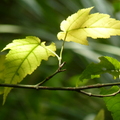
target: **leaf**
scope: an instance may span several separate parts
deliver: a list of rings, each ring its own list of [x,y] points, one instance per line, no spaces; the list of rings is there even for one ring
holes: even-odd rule
[[[117,94],[117,95],[109,97],[104,97],[104,100],[106,104],[107,108],[112,114],[113,119],[116,120],[120,120],[120,94]],[[105,94],[111,94],[117,92],[120,88],[118,86],[114,86],[109,89],[102,88],[101,90],[101,94],[107,95]]]
[[[97,78],[101,77],[100,76],[100,74],[107,73],[111,74],[114,78],[114,79],[119,78],[120,72],[120,62],[115,59],[111,57],[105,56],[101,56],[103,57],[99,57],[100,61],[99,63],[93,63],[89,64],[85,70],[81,73],[79,80],[82,81],[88,79],[86,80]],[[78,80],[77,85],[79,85],[79,81]]]
[[[58,39],[61,40],[61,39],[67,41],[71,41],[79,43],[84,45],[88,45],[87,37],[90,37],[95,39],[98,38],[109,38],[110,36],[119,35],[120,35],[120,21],[116,20],[112,18],[110,18],[110,16],[106,14],[95,13],[93,14],[89,14],[90,10],[94,7],[89,7],[91,8],[83,9],[79,10],[77,13],[73,14],[67,18],[68,19],[62,21],[60,27],[62,31],[57,34]]]
[[[95,120],[104,120],[104,110],[102,108],[94,119]]]
[[[15,40],[11,43],[6,46],[3,50],[3,51],[9,49],[10,49],[9,53],[6,56],[5,64],[5,68],[4,77],[5,83],[12,84],[16,84],[22,81],[24,77],[28,74],[31,74],[40,64],[42,60],[48,60],[49,55],[50,56],[54,56],[54,54],[50,51],[55,51],[56,49],[55,45],[53,42],[51,45],[47,46],[45,46],[45,42],[41,42],[39,38],[31,36],[29,36],[24,39],[19,39]],[[6,87],[4,92],[3,101],[4,103],[8,94],[12,88],[10,88]]]

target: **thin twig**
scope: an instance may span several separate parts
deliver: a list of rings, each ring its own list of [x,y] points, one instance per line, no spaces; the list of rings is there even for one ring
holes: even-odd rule
[[[99,97],[107,97],[114,96],[119,93],[120,93],[120,88],[119,90],[111,94],[103,95],[97,94],[93,94],[88,92],[82,91],[84,90],[76,91],[83,94],[84,94],[88,96]]]
[[[41,82],[37,84],[36,83],[36,88],[37,90],[39,85],[40,87],[41,85],[49,80],[57,74],[66,70],[67,69],[62,69],[62,68],[65,64],[65,62],[63,62],[53,74],[46,78]]]

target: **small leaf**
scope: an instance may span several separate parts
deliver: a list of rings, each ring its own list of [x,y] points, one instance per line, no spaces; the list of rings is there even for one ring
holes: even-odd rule
[[[110,18],[110,16],[106,14],[102,14],[98,13],[92,14],[89,15],[90,10],[94,7],[89,7],[91,8],[83,9],[79,10],[78,12],[70,16],[65,20],[61,22],[61,26],[60,27],[62,31],[63,32],[59,32],[57,36],[59,40],[71,41],[79,43],[84,45],[88,45],[87,37],[90,37],[95,39],[98,38],[109,38],[111,36],[120,35],[120,21],[116,20],[112,18]]]
[[[103,56],[99,58],[100,60],[100,62],[98,63],[93,63],[89,64],[85,70],[84,70],[80,76],[80,81],[82,81],[86,79],[88,80],[89,79],[99,78],[100,76],[100,74],[107,73],[111,74],[112,76],[113,74],[114,79],[119,78],[120,72],[120,62],[115,59],[111,57],[105,56]],[[79,84],[79,80],[77,83],[77,87]]]
[[[114,120],[120,120],[120,94],[117,94],[117,95],[109,97],[104,97],[104,100],[108,109],[112,114]],[[101,94],[108,95],[106,94],[111,94],[117,92],[120,88],[118,86],[114,86],[109,89],[102,88],[101,90]]]
[[[45,46],[45,42],[41,42],[39,38],[31,36],[29,36],[24,39],[19,39],[15,40],[11,43],[6,46],[3,50],[3,51],[9,49],[10,49],[9,53],[6,56],[5,62],[5,66],[4,77],[5,83],[12,84],[16,84],[22,81],[24,77],[28,74],[31,74],[40,64],[42,60],[48,60],[49,55],[50,56],[54,56],[55,55],[51,52],[56,50],[55,44],[53,42],[51,45],[47,46]],[[4,93],[3,99],[3,103],[4,103],[6,98],[8,94],[12,88],[10,88],[6,87]],[[52,50],[50,51],[48,50],[48,49]]]

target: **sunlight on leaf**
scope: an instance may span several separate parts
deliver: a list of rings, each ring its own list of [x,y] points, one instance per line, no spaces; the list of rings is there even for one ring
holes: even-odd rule
[[[109,38],[111,36],[120,35],[120,21],[116,20],[112,18],[110,18],[110,16],[106,14],[95,13],[93,14],[89,14],[90,10],[94,7],[89,7],[91,8],[82,9],[80,10],[76,13],[70,16],[65,20],[61,22],[61,28],[62,32],[59,32],[57,36],[59,40],[71,41],[79,43],[84,45],[88,45],[87,37],[90,37],[95,39],[98,38]]]
[[[11,43],[6,46],[3,50],[3,51],[9,49],[10,49],[9,53],[6,56],[5,62],[5,66],[4,77],[5,83],[12,84],[16,84],[22,81],[24,77],[28,74],[31,74],[40,64],[42,60],[48,60],[48,57],[51,56],[56,56],[51,52],[56,50],[55,44],[53,43],[48,46],[45,45],[45,42],[41,42],[39,38],[31,36],[29,36],[24,39],[19,39],[15,40]],[[3,103],[4,103],[6,98],[8,94],[12,88],[7,88],[6,86],[4,93],[3,99]],[[50,51],[48,50],[48,49],[52,50]]]
[[[85,70],[81,73],[80,78],[78,82],[77,81],[77,86],[79,85],[79,81],[87,80],[93,79],[95,78],[99,78],[101,74],[106,73],[108,73],[112,75],[114,79],[119,78],[120,72],[120,62],[115,59],[111,57],[105,56],[101,56],[103,57],[99,57],[100,61],[99,63],[93,63],[89,64]]]

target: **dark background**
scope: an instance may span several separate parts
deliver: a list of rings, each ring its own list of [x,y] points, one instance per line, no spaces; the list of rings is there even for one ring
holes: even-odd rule
[[[60,25],[61,21],[65,19],[70,15],[76,12],[77,10],[94,6],[92,13],[97,12],[109,14],[112,17],[120,20],[120,0],[1,0],[0,3],[0,51],[9,43],[14,39],[23,38],[26,36],[35,36],[39,37],[43,41],[48,41],[46,43],[55,42],[57,46],[57,53],[59,53],[62,41],[58,41],[56,36],[60,29]],[[111,116],[105,105],[105,104],[102,98],[98,98],[90,97],[77,93],[73,92],[59,91],[47,91],[41,90],[41,91],[25,89],[13,89],[7,98],[6,102],[4,106],[2,106],[2,94],[0,97],[0,120],[9,120],[7,119],[16,120],[92,120],[101,109],[105,109],[105,114],[106,120],[112,120]],[[104,55],[108,55],[115,58],[119,60],[119,55],[120,37],[116,36],[109,39],[99,39],[95,40],[88,38],[89,42],[89,46],[80,45],[76,43],[70,42],[65,44],[65,49],[63,55],[63,60],[67,62],[65,66],[67,71],[59,74],[43,85],[52,86],[75,86],[76,82],[79,78],[80,74],[90,62],[98,62],[98,57]],[[22,82],[22,84],[36,84],[45,78],[53,73],[57,68],[58,62],[56,58],[50,57],[48,61],[43,61],[41,65],[32,75],[28,75]],[[101,76],[101,79],[90,80],[86,84],[104,83],[109,82],[114,82],[113,78],[107,74]],[[94,92],[99,91],[95,90]]]

